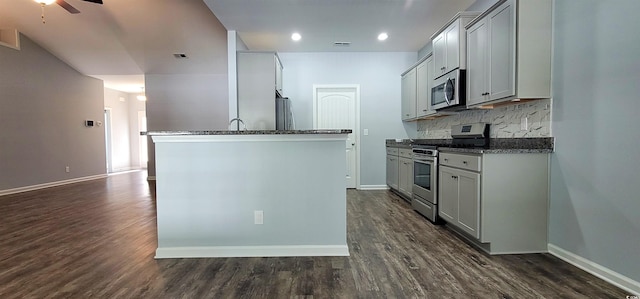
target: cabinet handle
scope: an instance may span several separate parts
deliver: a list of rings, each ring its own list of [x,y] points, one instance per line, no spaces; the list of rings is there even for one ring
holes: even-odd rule
[[[463,165],[464,163],[465,165],[469,163],[467,161],[463,161]]]
[[[457,179],[459,177],[455,176],[450,176],[454,179]]]
[[[424,112],[425,112],[429,111],[426,109],[421,110]]]
[[[448,162],[448,159],[446,158],[443,160],[446,162]]]
[[[441,66],[441,70],[445,70],[447,68],[443,66],[442,68]]]

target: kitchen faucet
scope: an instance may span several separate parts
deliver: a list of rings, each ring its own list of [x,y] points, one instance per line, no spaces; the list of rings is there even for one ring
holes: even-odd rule
[[[231,126],[234,121],[236,121],[238,122],[236,131],[240,131],[240,124],[242,124],[243,128],[243,130],[247,130],[246,126],[242,120],[243,119],[237,118],[232,118],[229,123],[229,127]]]

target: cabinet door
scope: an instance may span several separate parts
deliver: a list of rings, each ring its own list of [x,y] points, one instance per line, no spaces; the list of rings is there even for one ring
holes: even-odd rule
[[[398,157],[396,156],[391,155],[387,155],[387,161],[386,165],[387,169],[386,168],[387,176],[387,184],[391,189],[398,190],[398,184],[399,180],[398,175],[399,166],[398,161]]]
[[[489,100],[495,100],[515,95],[515,64],[516,26],[515,5],[513,0],[506,2],[487,16],[489,32],[489,85],[490,91]]]
[[[438,196],[439,216],[448,222],[455,224],[457,223],[458,195],[459,196],[457,174],[456,176],[455,170],[444,166],[439,166],[439,172],[438,176],[439,184]]]
[[[399,179],[398,186],[399,186],[398,190],[406,196],[411,197],[412,193],[412,188],[413,182],[412,184],[413,179],[412,178],[413,174],[412,169],[412,160],[405,158],[399,158]]]
[[[434,79],[446,73],[446,52],[447,50],[445,36],[444,32],[433,39],[432,43],[433,45],[433,52],[434,74]]]
[[[460,66],[459,49],[460,49],[459,32],[459,19],[453,23],[445,30],[446,46],[446,56],[445,73],[446,73]]]
[[[406,187],[409,198],[412,198],[412,193],[414,181],[414,177],[413,160],[411,159],[406,159],[407,165],[405,170],[407,171],[407,176],[408,178]]]
[[[433,59],[434,58],[430,57],[417,66],[417,109],[416,113],[418,117],[429,115],[431,111],[430,107],[431,101],[431,88],[433,84]]]
[[[477,239],[481,236],[479,235],[480,193],[480,174],[466,171],[457,171],[456,175],[457,179],[459,193],[458,200],[458,227]]]
[[[407,73],[402,77],[401,92],[401,103],[402,119],[405,120],[411,119],[416,117],[416,69],[414,68]]]
[[[468,47],[467,52],[468,57],[467,60],[467,105],[470,106],[482,103],[488,99],[487,74],[487,24],[486,20],[482,20],[467,30],[467,43]]]

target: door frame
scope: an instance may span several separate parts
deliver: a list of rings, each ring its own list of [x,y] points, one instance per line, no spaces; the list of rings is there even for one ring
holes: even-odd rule
[[[105,120],[104,118],[105,125],[104,123],[105,135],[105,141],[106,159],[107,161],[106,166],[106,170],[108,174],[113,172],[113,160],[112,162],[113,157],[112,152],[113,148],[112,143],[112,107],[104,107],[104,114]]]
[[[313,84],[313,128],[317,129],[318,118],[317,99],[317,93],[319,89],[351,89],[355,90],[355,127],[353,131],[354,136],[356,144],[356,152],[355,150],[356,158],[356,165],[355,169],[356,183],[356,189],[361,190],[360,170],[360,158],[361,154],[360,147],[361,149],[360,142],[360,84]]]

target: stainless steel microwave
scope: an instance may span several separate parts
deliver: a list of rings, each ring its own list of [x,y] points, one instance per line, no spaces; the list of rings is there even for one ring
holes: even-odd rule
[[[466,108],[465,93],[466,95],[465,88],[466,84],[465,75],[466,77],[465,70],[456,69],[434,80],[434,84],[431,90],[431,110],[443,109],[462,108]]]

